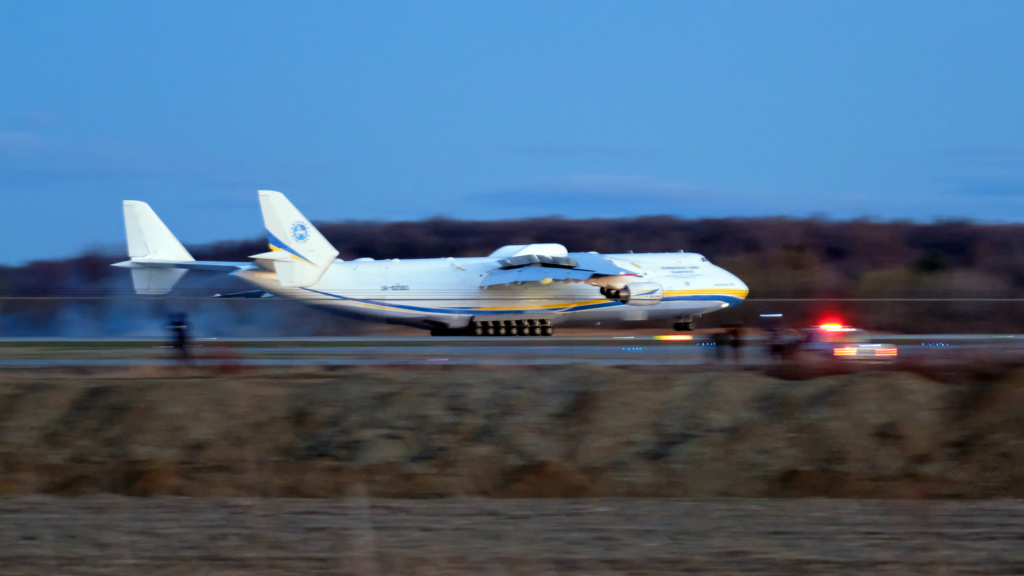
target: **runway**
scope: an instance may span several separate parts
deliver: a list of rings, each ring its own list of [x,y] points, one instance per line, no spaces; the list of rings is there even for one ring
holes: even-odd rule
[[[275,574],[379,573],[412,575],[545,574],[755,574],[764,576],[796,574],[1016,574],[1024,567],[1024,553],[1018,543],[1024,535],[1024,504],[1019,501],[889,501],[846,499],[691,499],[610,498],[545,500],[466,498],[425,499],[137,498],[102,495],[64,499],[50,496],[9,497],[0,501],[0,510],[9,529],[0,532],[0,562],[15,574],[65,573],[122,575],[146,573]]]
[[[775,362],[761,337],[745,338],[739,348],[716,346],[708,335],[663,335],[518,337],[390,337],[215,339],[196,339],[191,347],[189,363],[196,366],[291,366],[312,365],[335,366],[387,365],[556,365],[580,363],[620,366],[678,366],[729,363],[755,366]],[[108,367],[142,365],[172,366],[181,363],[163,339],[92,339],[38,338],[34,339],[0,339],[0,368]],[[982,355],[989,357],[1007,357],[1024,355],[1024,335],[890,335],[875,338],[875,342],[894,344],[898,350],[898,360],[915,359],[931,362],[954,361]]]

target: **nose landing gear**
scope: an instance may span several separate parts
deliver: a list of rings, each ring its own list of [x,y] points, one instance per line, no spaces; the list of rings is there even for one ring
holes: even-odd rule
[[[682,318],[674,324],[674,329],[679,332],[689,331],[693,331],[696,327],[696,323],[692,317],[685,317]]]

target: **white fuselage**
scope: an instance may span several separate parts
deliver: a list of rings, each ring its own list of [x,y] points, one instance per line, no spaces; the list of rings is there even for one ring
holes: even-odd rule
[[[740,279],[695,253],[603,254],[615,264],[636,274],[625,278],[630,282],[659,284],[664,292],[660,302],[648,305],[629,304],[603,297],[598,286],[580,282],[529,282],[481,287],[481,281],[488,273],[500,267],[499,257],[334,261],[317,283],[303,288],[282,286],[274,272],[261,269],[242,270],[236,275],[273,294],[297,299],[313,305],[329,307],[348,315],[422,327],[434,325],[460,329],[472,322],[529,319],[545,319],[554,325],[569,322],[625,321],[696,316],[739,304],[747,296],[748,288]]]

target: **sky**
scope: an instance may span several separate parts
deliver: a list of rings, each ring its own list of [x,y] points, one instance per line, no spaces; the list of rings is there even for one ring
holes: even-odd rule
[[[189,0],[0,0],[0,265],[69,257],[94,249],[115,254],[125,250],[121,200],[146,200],[186,245],[263,236],[256,190],[280,190],[313,221],[414,220],[436,217],[489,220],[552,216],[573,218],[669,215],[685,218],[766,216],[1024,222],[1024,2],[1012,1],[624,1],[410,2]]]

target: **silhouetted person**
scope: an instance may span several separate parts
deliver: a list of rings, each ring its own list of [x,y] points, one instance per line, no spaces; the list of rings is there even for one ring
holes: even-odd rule
[[[733,327],[729,329],[729,343],[733,350],[734,362],[741,363],[741,348],[743,344],[741,336],[741,331],[739,327]]]
[[[785,341],[783,340],[784,335],[780,329],[772,329],[768,330],[768,343],[770,355],[774,361],[780,361],[784,359],[786,351]]]
[[[171,315],[168,327],[171,332],[172,340],[171,344],[179,360],[184,361],[189,361],[189,339],[187,317],[186,313],[175,313]]]
[[[715,350],[715,356],[718,361],[721,362],[725,360],[726,348],[730,342],[729,334],[724,330],[720,330],[713,333],[711,337]]]

